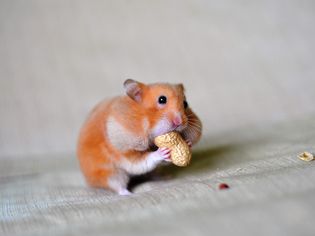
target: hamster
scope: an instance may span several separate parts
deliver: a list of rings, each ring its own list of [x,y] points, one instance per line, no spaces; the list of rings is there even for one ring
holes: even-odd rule
[[[166,148],[158,148],[154,145],[153,141],[155,137],[172,131],[178,131],[190,146],[196,143],[200,139],[202,132],[202,125],[200,120],[188,105],[185,95],[184,86],[181,84],[170,84],[166,83],[146,84],[131,79],[127,79],[124,83],[125,95],[116,97],[100,102],[91,112],[82,127],[79,136],[77,148],[77,155],[80,163],[80,167],[85,177],[88,184],[93,187],[109,189],[121,195],[127,195],[131,193],[127,188],[127,186],[131,176],[144,174],[151,171],[162,162],[170,162],[170,150]]]

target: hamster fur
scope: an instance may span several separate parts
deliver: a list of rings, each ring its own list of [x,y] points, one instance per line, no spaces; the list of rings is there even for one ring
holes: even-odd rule
[[[126,92],[125,96],[116,97],[99,103],[91,112],[81,129],[78,142],[77,153],[81,169],[85,177],[88,184],[94,187],[109,189],[121,195],[126,195],[131,194],[127,188],[128,183],[131,176],[143,174],[153,170],[157,165],[164,161],[170,161],[170,150],[166,148],[162,148],[157,149],[153,143],[155,137],[175,130],[179,132],[189,145],[193,145],[200,139],[202,130],[202,125],[200,120],[188,105],[184,92],[184,88],[182,84],[170,84],[166,83],[146,84],[138,82],[134,80],[129,79],[124,82],[124,87]]]

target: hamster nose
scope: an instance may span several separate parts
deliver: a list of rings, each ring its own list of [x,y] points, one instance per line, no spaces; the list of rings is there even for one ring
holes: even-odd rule
[[[173,120],[173,124],[176,126],[180,126],[182,123],[183,122],[181,117],[180,116],[176,116]]]

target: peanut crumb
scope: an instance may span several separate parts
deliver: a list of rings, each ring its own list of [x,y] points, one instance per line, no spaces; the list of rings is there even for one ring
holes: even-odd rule
[[[309,162],[310,161],[314,160],[314,155],[312,153],[308,152],[302,152],[304,153],[300,153],[298,156],[299,159],[305,161]]]

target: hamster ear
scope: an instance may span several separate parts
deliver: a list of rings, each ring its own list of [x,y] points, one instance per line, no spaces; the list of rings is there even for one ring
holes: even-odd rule
[[[176,85],[179,86],[177,87],[183,91],[181,92],[185,92],[185,88],[183,84],[181,83]]]
[[[144,84],[141,83],[131,79],[127,79],[123,84],[126,91],[126,93],[129,97],[138,102],[140,102],[142,98],[142,95]]]

